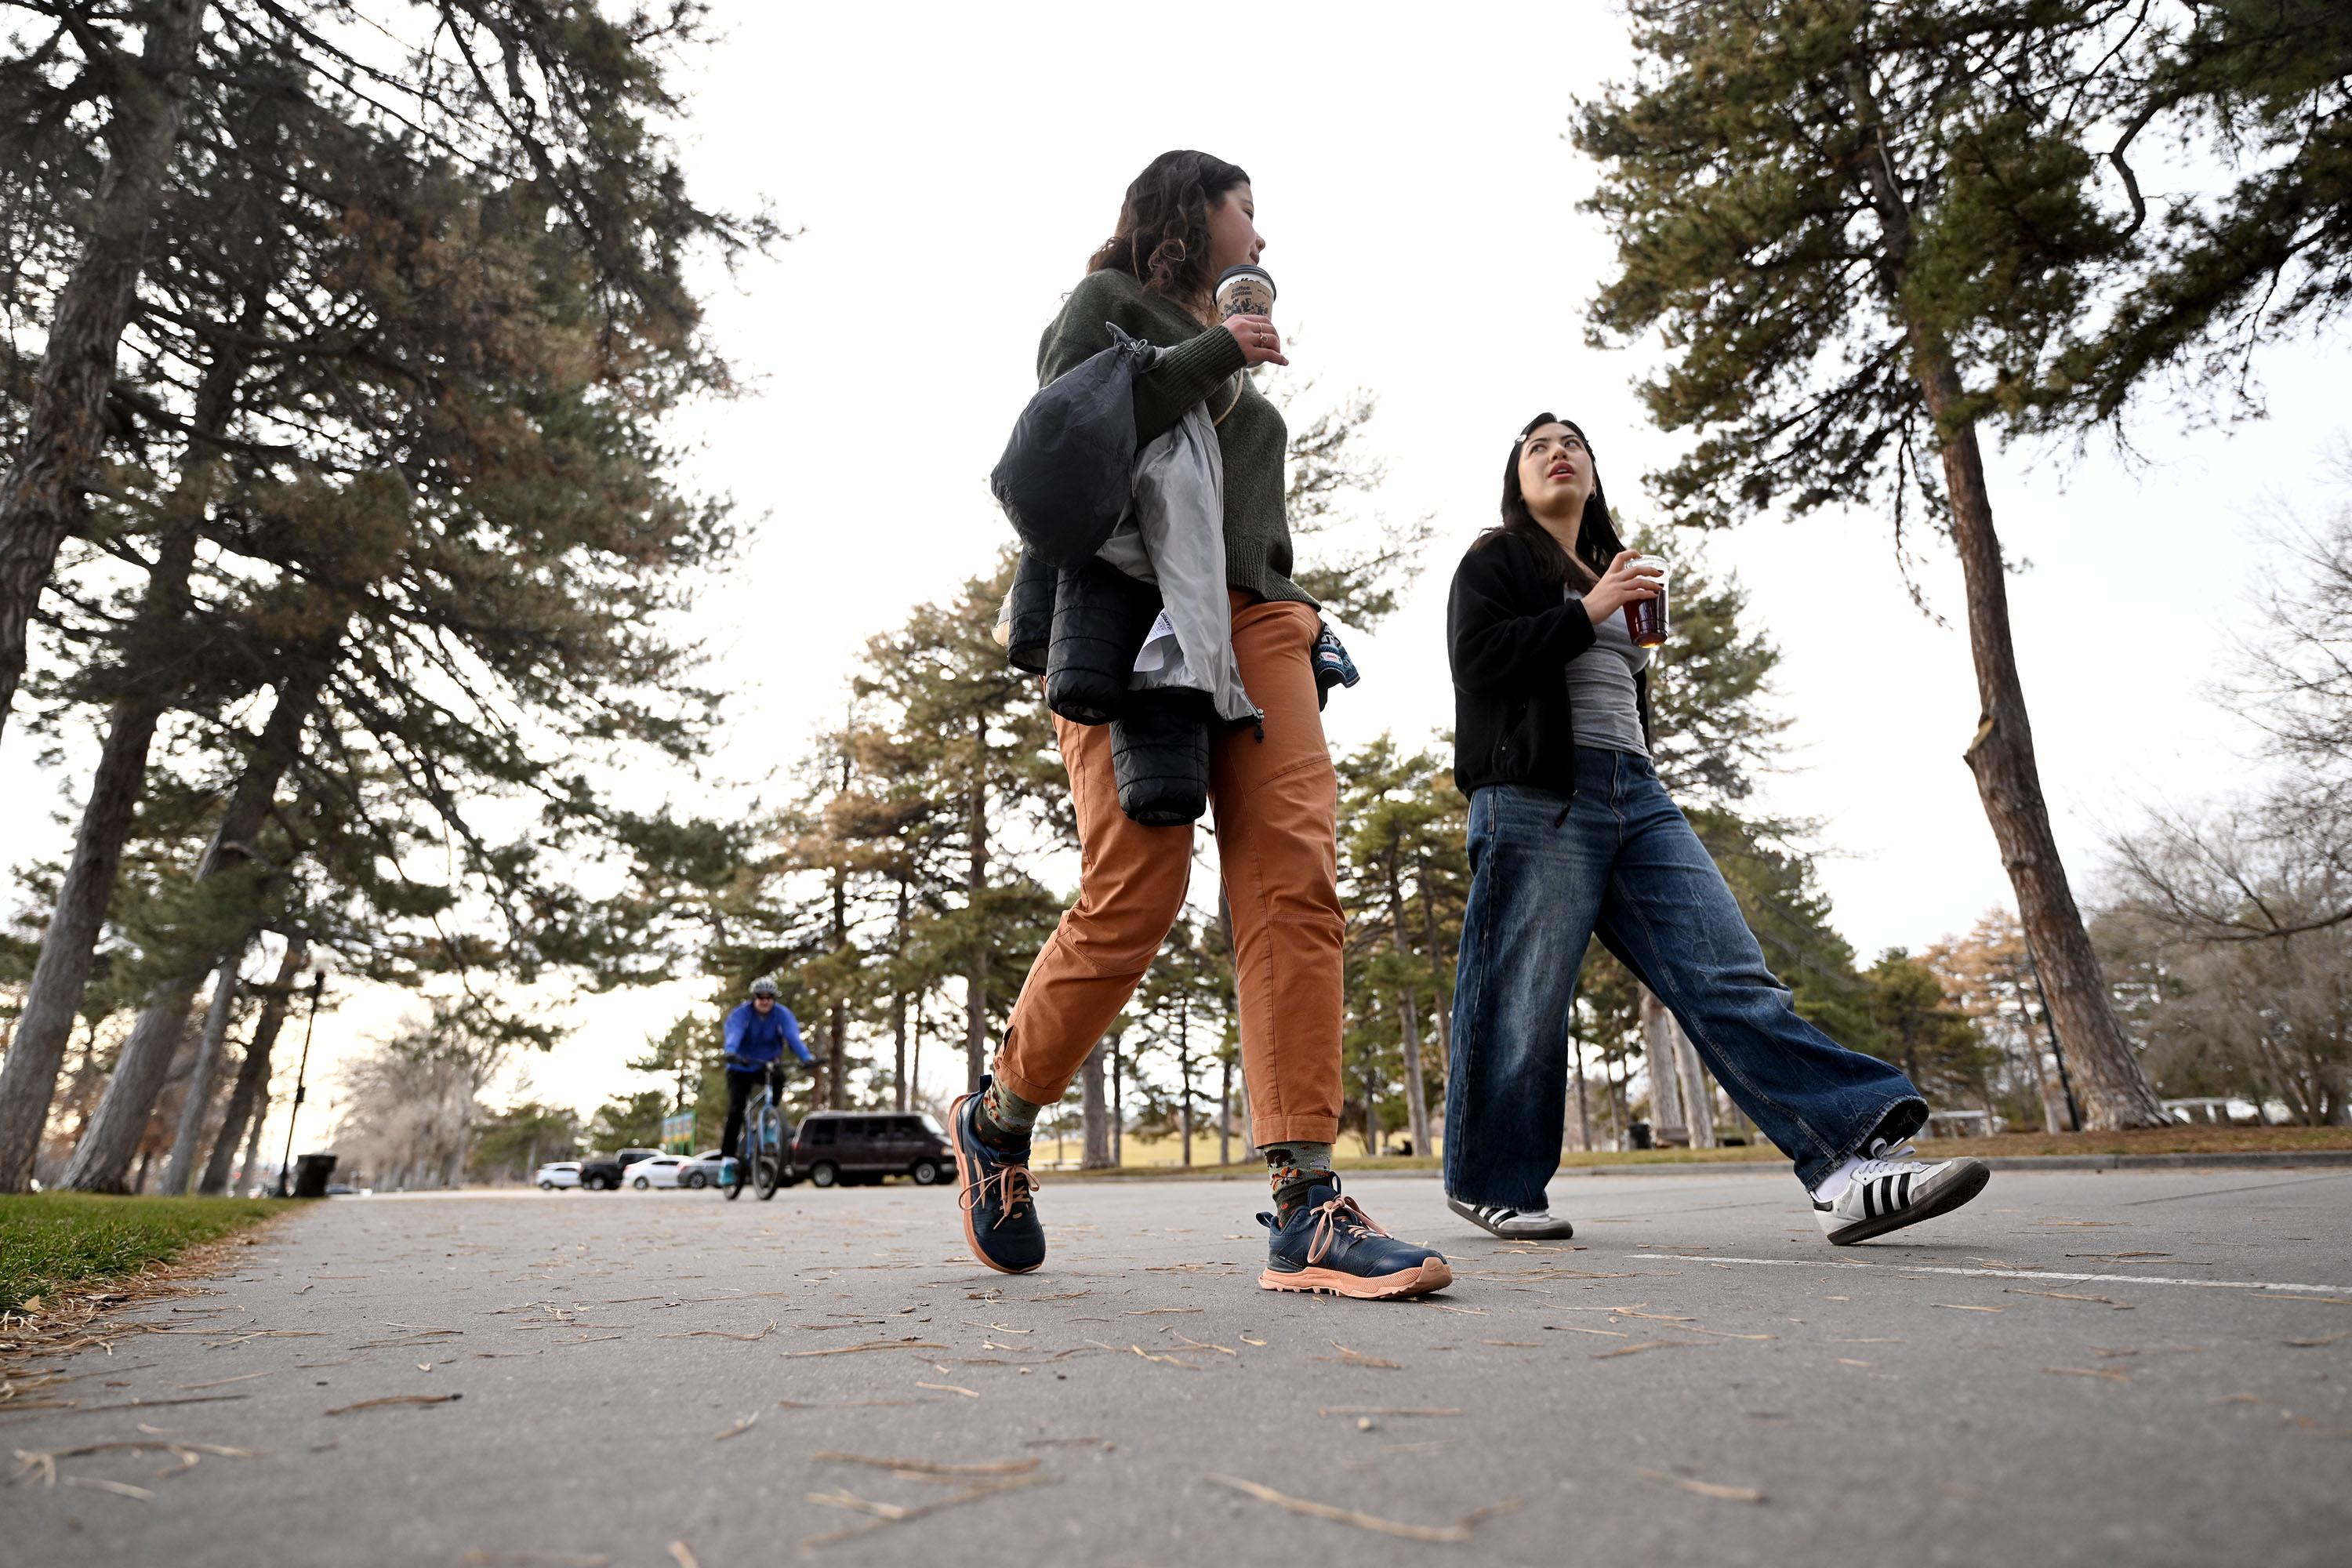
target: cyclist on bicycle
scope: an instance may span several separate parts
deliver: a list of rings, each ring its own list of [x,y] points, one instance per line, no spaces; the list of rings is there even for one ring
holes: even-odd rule
[[[730,1157],[741,1157],[738,1146],[749,1101],[765,1080],[779,1106],[782,1101],[783,1078],[781,1063],[786,1046],[804,1063],[813,1065],[813,1057],[803,1041],[794,1015],[779,1001],[775,981],[763,976],[751,984],[750,998],[731,1011],[724,1023],[724,1041],[728,1109],[720,1149]]]

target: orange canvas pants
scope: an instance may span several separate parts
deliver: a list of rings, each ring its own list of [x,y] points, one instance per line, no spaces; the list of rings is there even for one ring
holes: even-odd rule
[[[1249,724],[1224,729],[1212,739],[1210,796],[1237,955],[1241,1046],[1255,1143],[1335,1140],[1340,1105],[1344,921],[1336,883],[1336,774],[1322,731],[1310,657],[1320,620],[1309,606],[1232,592],[1233,639],[1244,684],[1265,714],[1263,741]],[[1084,726],[1055,719],[1081,842],[1080,893],[1034,961],[1015,1005],[993,1070],[1009,1091],[1043,1105],[1055,1103],[1140,981],[1184,904],[1192,865],[1192,826],[1145,826],[1126,816],[1118,802],[1108,726]]]

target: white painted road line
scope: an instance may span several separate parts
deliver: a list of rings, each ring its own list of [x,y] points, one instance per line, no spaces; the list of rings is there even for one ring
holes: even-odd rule
[[[2352,1286],[2305,1283],[2235,1281],[2047,1270],[1886,1264],[1830,1259],[1813,1261],[1642,1252],[1631,1256],[1640,1259],[1660,1259],[1799,1268],[1830,1268],[1900,1273],[2168,1286],[2263,1291],[2321,1291],[2352,1294]]]

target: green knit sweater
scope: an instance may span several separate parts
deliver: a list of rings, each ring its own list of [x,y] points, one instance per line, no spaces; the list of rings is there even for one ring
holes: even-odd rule
[[[1045,384],[1112,344],[1108,323],[1171,352],[1134,384],[1139,443],[1147,443],[1176,426],[1192,405],[1207,399],[1212,418],[1223,415],[1217,429],[1223,469],[1223,531],[1228,584],[1272,600],[1317,604],[1289,578],[1294,555],[1285,516],[1286,427],[1281,413],[1250,381],[1242,350],[1228,331],[1203,326],[1180,306],[1148,291],[1125,272],[1108,268],[1086,275],[1042,337],[1038,357],[1039,384]]]

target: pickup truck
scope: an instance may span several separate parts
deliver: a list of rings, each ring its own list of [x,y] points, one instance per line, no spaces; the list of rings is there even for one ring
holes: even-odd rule
[[[661,1151],[646,1148],[626,1148],[613,1153],[590,1153],[583,1156],[579,1164],[579,1184],[582,1189],[614,1191],[621,1188],[624,1170],[627,1165],[657,1154]]]

